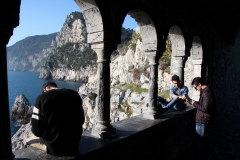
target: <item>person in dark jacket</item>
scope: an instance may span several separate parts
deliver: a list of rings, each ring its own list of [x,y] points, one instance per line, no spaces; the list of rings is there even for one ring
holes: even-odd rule
[[[190,99],[190,103],[197,109],[195,121],[196,121],[196,138],[199,150],[199,158],[202,159],[207,159],[209,158],[208,151],[208,139],[207,132],[209,128],[209,127],[214,121],[216,117],[216,103],[214,94],[212,90],[205,82],[201,77],[197,77],[192,80],[192,85],[196,90],[200,92],[200,97],[198,102]]]
[[[43,85],[42,90],[42,94],[37,97],[33,110],[32,119],[31,118],[32,131],[35,136],[40,138],[41,142],[46,146],[46,152],[50,154],[58,155],[63,156],[74,156],[78,154],[78,148],[82,134],[82,126],[85,120],[84,115],[82,104],[82,100],[80,96],[76,91],[69,89],[59,89],[55,82],[48,82]],[[33,139],[30,140],[33,141]]]

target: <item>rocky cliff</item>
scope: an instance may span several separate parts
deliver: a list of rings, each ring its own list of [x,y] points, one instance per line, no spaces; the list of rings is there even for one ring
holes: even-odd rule
[[[60,32],[57,34],[56,39],[53,43],[53,51],[49,57],[47,58],[46,62],[40,72],[39,78],[44,79],[51,79],[67,81],[73,81],[88,82],[88,72],[92,69],[88,66],[92,66],[96,59],[96,54],[92,51],[87,43],[86,38],[87,37],[86,26],[82,13],[78,12],[74,12],[67,16],[66,20]]]
[[[15,98],[15,100],[14,104],[12,108],[11,114],[10,116],[11,120],[19,121],[20,124],[25,124],[29,122],[32,114],[33,107],[29,102],[27,98],[26,98],[24,94],[21,94]]]
[[[90,47],[86,40],[87,38],[86,26],[82,14],[78,12],[75,12],[68,16],[61,30],[57,35],[54,45],[55,48],[51,55],[48,57],[46,62],[40,73],[40,79],[51,79],[67,81],[73,81],[88,82],[90,76],[96,72],[95,68],[96,68],[97,55]],[[122,36],[122,40],[123,44],[121,46],[119,50],[124,50],[130,40],[132,36],[133,30],[123,28]],[[119,55],[119,51],[114,54]]]
[[[18,130],[13,136],[11,139],[12,143],[12,150],[14,151],[19,149],[24,148],[25,143],[27,139],[28,138],[34,134],[31,131],[31,125],[29,121],[29,123],[22,125],[21,126]]]
[[[12,140],[12,149],[13,151],[24,147],[25,141],[28,138],[32,135],[30,121],[32,115],[33,107],[29,102],[27,98],[26,98],[24,94],[21,94],[15,98],[15,100],[10,116],[11,120],[16,121],[21,125],[21,126],[15,134],[13,135]]]

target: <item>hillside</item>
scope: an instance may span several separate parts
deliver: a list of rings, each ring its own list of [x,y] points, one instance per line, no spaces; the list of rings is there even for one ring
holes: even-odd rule
[[[24,39],[19,41],[13,45],[8,47],[7,48],[7,56],[8,70],[17,71],[39,71],[39,70],[43,64],[43,62],[46,58],[50,52],[51,45],[54,40],[56,37],[57,33],[51,33],[53,34],[43,35],[39,35],[27,37]]]

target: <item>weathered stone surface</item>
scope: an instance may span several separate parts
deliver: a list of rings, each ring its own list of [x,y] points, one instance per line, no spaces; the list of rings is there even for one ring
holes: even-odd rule
[[[156,51],[157,49],[157,39],[155,26],[152,24],[148,25],[140,26],[140,29],[143,42],[143,50],[147,52],[148,51]]]
[[[185,56],[185,42],[182,32],[181,28],[177,26],[173,26],[170,28],[169,35],[172,45],[172,56]]]
[[[94,0],[75,0],[75,1],[82,11],[83,11],[93,8],[97,6]]]
[[[14,151],[19,149],[24,148],[25,143],[27,138],[28,138],[34,134],[31,131],[31,124],[29,123],[22,125],[19,129],[13,136],[11,139],[12,141],[12,150]]]
[[[102,34],[104,34],[103,31],[98,31],[100,32],[93,33],[89,33],[87,37],[88,39],[88,43],[91,43],[102,42],[103,40],[104,35]]]
[[[88,43],[98,42],[102,42],[103,40],[103,29],[102,18],[99,9],[96,7],[94,7],[84,11],[83,12],[86,23],[87,31],[91,36],[88,35]]]
[[[194,60],[198,60],[202,61],[199,63],[202,64],[203,55],[203,51],[201,39],[197,36],[196,35],[193,39],[192,50],[191,48],[192,59]]]

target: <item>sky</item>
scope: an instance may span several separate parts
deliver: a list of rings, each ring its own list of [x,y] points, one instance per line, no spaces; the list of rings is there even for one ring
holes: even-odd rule
[[[23,39],[30,36],[39,35],[45,35],[60,31],[66,19],[67,15],[75,11],[81,11],[80,9],[74,1],[75,0],[21,0],[20,13],[20,25],[15,28],[14,29],[13,36],[11,37],[7,46],[10,46]],[[133,20],[130,16],[126,16],[123,26],[125,28],[136,29],[137,25],[134,19]]]

